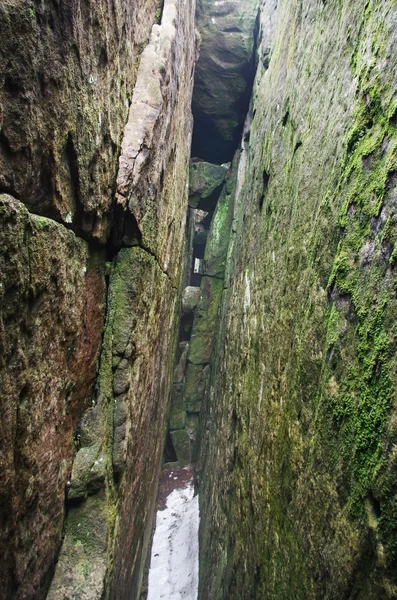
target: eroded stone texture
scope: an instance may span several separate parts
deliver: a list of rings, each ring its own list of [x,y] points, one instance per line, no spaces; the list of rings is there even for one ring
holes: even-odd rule
[[[240,140],[241,132],[248,108],[254,74],[254,53],[256,21],[259,2],[255,0],[227,0],[220,2],[209,0],[198,0],[197,25],[201,36],[200,55],[196,68],[193,107],[195,126],[193,137],[192,155],[214,163],[226,162],[231,160]]]
[[[54,561],[61,541],[66,483],[70,476],[74,453],[73,434],[79,418],[91,404],[92,386],[97,370],[103,323],[105,289],[101,254],[90,252],[86,243],[60,225],[49,219],[30,214],[22,203],[8,195],[0,195],[0,362],[2,418],[0,448],[0,513],[1,517],[0,550],[2,557],[1,580],[1,597],[15,600],[42,599],[45,595]]]
[[[189,344],[186,344],[184,348],[179,361],[174,371],[173,383],[178,384],[183,383],[184,379],[185,372],[188,352],[189,350]]]
[[[190,164],[189,173],[189,206],[200,210],[209,211],[213,211],[215,207],[225,180],[225,176],[228,170],[227,166],[211,164],[204,161],[199,161],[193,159]]]
[[[188,356],[189,362],[199,365],[209,364],[211,359],[214,340],[218,327],[218,310],[223,290],[223,280],[213,277],[203,276],[200,288],[200,299],[196,310]]]
[[[186,193],[175,194],[175,186],[188,177],[186,159],[191,133],[192,121],[190,104],[196,49],[196,40],[192,28],[193,3],[189,7],[186,2],[167,1],[164,5],[161,26],[153,26],[150,42],[143,52],[127,124],[123,140],[118,172],[116,196],[120,214],[124,214],[123,228],[116,232],[116,240],[128,245],[134,245],[138,239],[143,246],[156,255],[163,270],[168,272],[172,278],[177,279],[180,268],[181,247],[185,230],[185,220],[180,216],[186,213]],[[175,173],[180,178],[175,184]],[[188,41],[184,36],[191,36]]]
[[[172,430],[183,429],[185,425],[185,421],[186,413],[184,402],[184,384],[183,383],[179,384],[174,384],[172,389],[171,400],[171,404],[169,424],[169,428],[172,432]]]
[[[101,598],[110,556],[114,562],[117,575],[113,585],[117,590],[114,597],[121,598],[134,586],[138,589],[144,551],[142,545],[151,522],[158,472],[163,445],[162,431],[167,403],[171,362],[169,348],[172,344],[173,326],[173,315],[177,294],[169,279],[161,270],[153,257],[140,248],[121,249],[112,268],[109,287],[108,312],[99,380],[98,404],[94,409],[103,432],[79,451],[73,467],[73,475],[84,462],[85,476],[92,484],[86,490],[87,500],[72,510],[66,521],[66,537],[49,597],[55,599],[78,593],[85,593],[87,598]],[[75,524],[85,518],[86,530],[90,531],[90,513],[92,517],[92,528],[105,530],[116,527],[115,534],[108,540],[102,536],[85,539]],[[119,490],[113,502],[104,495],[104,488],[110,486],[109,468],[119,476]],[[95,566],[96,577],[102,584],[92,587],[92,569],[85,567],[93,557],[98,557]],[[72,478],[69,498],[76,497],[74,480]],[[105,466],[108,480],[97,476]],[[85,578],[81,581],[79,575],[85,569]],[[115,383],[122,380],[124,385],[117,387]],[[111,442],[111,457],[108,449]]]
[[[303,3],[281,2],[274,44],[262,41],[244,186],[241,179],[226,277],[228,287],[222,309],[222,325],[211,378],[206,427],[210,428],[202,494],[200,598],[311,600],[395,598],[397,594],[396,543],[396,338],[395,260],[396,230],[396,34],[397,10],[394,2],[319,2],[313,0]]]
[[[176,306],[180,296],[185,238],[189,160],[192,123],[191,110],[192,78],[196,49],[194,26],[195,2],[165,0],[161,25],[154,25],[150,42],[143,54],[122,148],[117,193],[119,226],[115,232],[115,243],[124,245],[115,256],[110,270],[108,308],[96,402],[89,417],[80,422],[80,449],[75,463],[69,498],[84,491],[86,498],[78,505],[72,504],[71,520],[67,519],[65,540],[49,597],[53,600],[64,600],[65,596],[99,599],[105,596],[117,600],[139,597],[143,569],[150,537],[159,470],[162,454],[170,388],[172,381],[172,361],[176,337]],[[108,532],[105,546],[101,537],[87,540],[76,531],[75,522],[92,511],[92,525]],[[103,457],[105,477],[101,479]],[[141,146],[136,146],[139,133]],[[92,569],[84,567],[92,561]],[[78,575],[84,570],[84,579]]]
[[[27,205],[32,212],[51,217],[68,225],[80,234],[104,241],[108,232],[111,205],[117,168],[117,160],[142,46],[147,42],[157,6],[156,0],[140,0],[136,2],[98,0],[94,2],[74,0],[65,3],[42,0],[35,3],[15,0],[0,2],[0,21],[2,25],[2,42],[0,52],[0,190],[10,192]]]

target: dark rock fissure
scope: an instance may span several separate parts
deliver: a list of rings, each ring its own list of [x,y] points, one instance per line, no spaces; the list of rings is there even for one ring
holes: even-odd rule
[[[207,392],[213,348],[219,325],[218,316],[224,283],[226,263],[232,221],[238,162],[236,151],[240,143],[251,97],[256,65],[256,49],[258,41],[259,19],[255,3],[250,2],[214,4],[205,0],[199,0],[196,17],[201,38],[200,55],[196,66],[192,105],[194,121],[189,180],[189,207],[194,211],[188,213],[194,232],[189,262],[185,267],[188,275],[183,293],[179,332],[179,350],[177,354],[171,405],[169,430],[180,465],[189,462],[197,455],[197,436],[201,407]],[[249,142],[249,131],[245,132],[245,143]]]

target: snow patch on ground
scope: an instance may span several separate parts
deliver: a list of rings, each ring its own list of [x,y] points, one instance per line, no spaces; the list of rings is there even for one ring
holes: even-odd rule
[[[173,490],[167,498],[167,507],[163,510],[159,510],[157,514],[155,531],[152,548],[148,587],[148,600],[197,600],[198,592],[198,537],[199,515],[198,496],[194,496],[193,482],[190,482],[186,488]]]

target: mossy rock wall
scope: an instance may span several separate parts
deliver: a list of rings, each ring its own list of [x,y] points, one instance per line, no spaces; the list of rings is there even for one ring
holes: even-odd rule
[[[42,0],[35,2],[20,0],[1,0],[0,5],[0,20],[2,24],[2,40],[0,55],[0,189],[13,195],[26,204],[31,212],[49,217],[66,224],[85,238],[105,242],[108,235],[112,216],[111,207],[121,143],[139,63],[139,57],[148,40],[158,4],[157,0],[142,0],[131,2],[120,0],[110,3],[106,0],[90,1],[71,0],[65,3]]]
[[[41,599],[45,597],[61,542],[66,484],[70,476],[75,449],[73,441],[76,426],[81,416],[91,408],[101,346],[105,298],[104,255],[101,251],[91,251],[86,243],[61,225],[49,219],[29,213],[24,204],[4,193],[0,198],[0,363],[2,421],[0,447],[0,504],[1,520],[0,549],[2,557],[1,582],[1,597],[5,599]]]
[[[64,600],[64,596],[84,598],[88,600],[139,598],[148,545],[151,537],[157,486],[164,445],[165,424],[168,414],[173,359],[177,340],[177,310],[182,292],[190,148],[192,128],[191,103],[196,42],[194,26],[195,3],[190,1],[164,0],[161,23],[153,26],[149,43],[143,52],[123,140],[117,181],[115,242],[120,246],[110,266],[107,311],[96,397],[91,419],[80,422],[80,448],[73,467],[69,496],[71,510],[66,521],[66,534],[48,600]],[[76,535],[76,523],[84,521],[88,529],[90,518],[93,528],[103,533],[97,537]],[[176,56],[179,68],[175,68]]]
[[[397,140],[395,75],[397,63],[396,40],[397,8],[395,2],[354,1],[322,2],[278,2],[277,22],[268,18],[269,2],[263,5],[258,72],[254,88],[253,113],[246,164],[240,179],[226,278],[228,285],[222,305],[222,324],[212,374],[207,412],[202,495],[200,599],[249,598],[282,600],[391,599],[397,596],[396,343],[396,196]]]

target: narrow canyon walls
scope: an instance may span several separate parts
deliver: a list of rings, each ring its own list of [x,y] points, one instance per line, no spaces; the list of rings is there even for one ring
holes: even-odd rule
[[[194,27],[194,3],[168,0],[164,3],[161,25],[154,25],[149,43],[143,52],[122,145],[116,192],[116,220],[113,242],[115,248],[122,246],[115,256],[110,272],[108,306],[96,401],[89,419],[81,422],[80,443],[70,482],[70,508],[66,524],[66,536],[54,580],[48,597],[53,600],[85,591],[87,598],[100,598],[105,585],[109,597],[117,599],[138,597],[151,530],[158,477],[164,442],[164,425],[168,403],[174,345],[176,308],[182,271],[187,200],[188,168],[192,123],[190,108],[196,50]]]
[[[208,444],[203,476],[200,579],[200,599],[270,598],[275,599],[395,598],[397,593],[396,568],[396,325],[395,256],[396,232],[396,8],[394,2],[265,2],[262,6],[259,60],[252,109],[252,125],[243,140],[248,153],[244,179],[240,178],[228,266],[228,287],[223,295],[222,323],[207,403]]]
[[[3,30],[0,54],[0,365],[2,418],[0,448],[1,600],[134,600],[140,597],[162,461],[196,462],[196,487],[201,495],[199,600],[340,600],[391,600],[397,597],[396,329],[397,157],[397,8],[394,0],[249,0],[213,2],[194,0],[98,0],[46,1],[0,0],[0,20]]]

